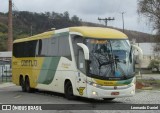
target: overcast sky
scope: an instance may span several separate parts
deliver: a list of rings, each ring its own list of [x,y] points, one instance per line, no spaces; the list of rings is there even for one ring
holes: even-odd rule
[[[60,13],[67,11],[70,13],[70,16],[76,15],[84,21],[99,23],[104,24],[104,22],[99,22],[97,18],[100,17],[100,18],[113,17],[115,18],[115,20],[108,23],[108,26],[119,27],[117,28],[122,28],[122,16],[121,12],[125,12],[124,17],[125,25],[125,29],[134,30],[149,33],[153,33],[152,28],[148,21],[143,17],[139,17],[137,13],[137,0],[13,0],[13,2],[16,7],[13,8],[14,10],[17,9],[20,11],[24,11],[41,12],[48,12],[46,11],[52,12],[52,11]],[[0,12],[7,12],[8,10],[8,0],[0,0]]]

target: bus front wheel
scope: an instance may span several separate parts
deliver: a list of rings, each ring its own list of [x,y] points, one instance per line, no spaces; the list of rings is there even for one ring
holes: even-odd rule
[[[75,96],[73,94],[73,90],[71,82],[67,82],[65,85],[65,97],[70,100],[76,99],[75,98]]]

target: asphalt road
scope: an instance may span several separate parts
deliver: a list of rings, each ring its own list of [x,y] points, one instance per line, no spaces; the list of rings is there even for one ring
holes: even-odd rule
[[[136,91],[136,95],[133,97],[118,98],[110,102],[105,102],[101,100],[95,100],[89,99],[79,98],[75,100],[68,100],[64,98],[62,94],[52,93],[42,92],[30,93],[26,93],[22,92],[20,87],[18,86],[10,86],[8,87],[0,87],[0,104],[91,104],[95,103],[93,104],[111,105],[111,107],[117,104],[159,104],[160,102],[160,91],[155,91],[157,90],[152,91],[148,90],[144,91]],[[81,110],[80,111],[70,110],[55,110],[53,111],[46,111],[48,113],[72,113],[76,112],[81,113],[81,112],[88,113],[107,113],[105,112],[114,113],[119,113],[123,112],[134,113],[141,112],[141,113],[145,112],[150,113],[157,113],[160,111],[151,110],[147,111],[143,111],[125,110],[126,111],[114,110],[110,111],[104,110],[89,110],[85,111]],[[43,113],[44,111],[42,112],[33,111],[31,112],[38,113]],[[18,112],[16,111],[11,111],[16,113]],[[25,111],[24,111],[22,112],[27,112]],[[2,112],[1,110],[0,112]]]

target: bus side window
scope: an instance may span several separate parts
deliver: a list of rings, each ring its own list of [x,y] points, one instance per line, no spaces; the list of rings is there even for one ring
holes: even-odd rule
[[[81,47],[77,46],[77,43],[82,43],[83,42],[83,38],[80,36],[76,35],[72,35],[71,34],[73,47],[75,59],[77,66],[78,67],[79,67],[78,64],[78,51],[80,48]]]
[[[38,51],[38,55],[40,55],[42,50],[42,40],[39,40]]]
[[[36,56],[40,56],[41,55],[42,47],[42,40],[41,39],[39,40],[38,41],[36,45]]]
[[[86,73],[85,61],[84,54],[84,53],[82,49],[79,49],[78,52],[78,69],[84,73]]]
[[[41,57],[45,56],[49,56],[47,55],[48,51],[48,39],[41,39],[37,42],[36,49],[36,56],[41,56]]]
[[[27,48],[26,51],[27,54],[25,56],[31,57],[35,57],[36,53],[35,55],[36,50],[36,46],[37,40],[32,40],[34,41],[28,41],[26,48]]]
[[[48,44],[48,56],[58,56],[58,38],[57,37],[53,37],[49,39]]]
[[[59,37],[58,36],[59,42],[59,51],[58,55],[61,56],[62,56],[69,59],[69,60],[73,60],[71,58],[71,54],[69,42],[69,35],[63,35]]]

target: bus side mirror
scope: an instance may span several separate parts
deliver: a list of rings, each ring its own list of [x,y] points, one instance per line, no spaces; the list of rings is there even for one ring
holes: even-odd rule
[[[85,60],[89,60],[89,50],[87,46],[85,44],[81,43],[77,43],[77,45],[83,49]]]
[[[139,63],[141,66],[143,59],[143,52],[141,48],[136,45],[132,45],[133,50],[137,50],[138,52],[138,57]]]

